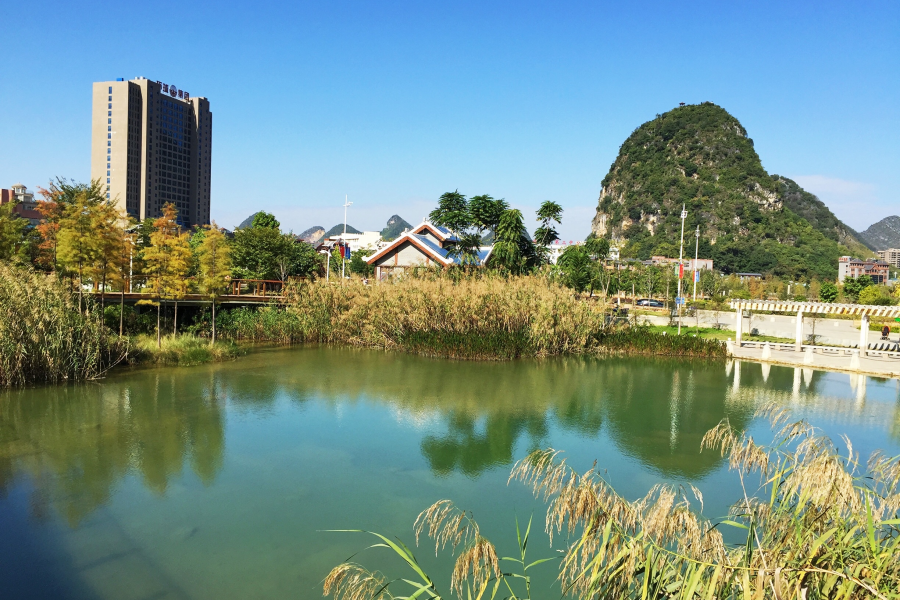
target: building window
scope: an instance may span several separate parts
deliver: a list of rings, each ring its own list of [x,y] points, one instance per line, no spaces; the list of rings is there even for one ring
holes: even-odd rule
[[[108,139],[111,139],[111,133],[108,133]]]
[[[112,104],[111,101],[108,105],[108,109],[111,109],[112,108]]]
[[[108,117],[111,117],[111,111],[112,110],[108,111]],[[111,123],[111,120],[110,121]]]
[[[107,174],[108,178],[110,176],[110,172],[108,169]]]
[[[107,184],[110,184],[110,178],[107,178]]]
[[[111,141],[108,141],[108,146],[111,146]]]

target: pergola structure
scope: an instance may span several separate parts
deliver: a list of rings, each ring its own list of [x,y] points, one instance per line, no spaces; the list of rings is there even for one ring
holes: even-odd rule
[[[803,320],[804,313],[821,314],[834,314],[859,316],[861,320],[859,352],[861,356],[865,356],[868,345],[869,316],[900,317],[900,306],[886,306],[787,301],[772,301],[735,299],[730,302],[730,307],[736,311],[736,342],[739,347],[742,339],[743,311],[761,311],[779,313],[796,313],[796,347],[799,351],[802,346]]]

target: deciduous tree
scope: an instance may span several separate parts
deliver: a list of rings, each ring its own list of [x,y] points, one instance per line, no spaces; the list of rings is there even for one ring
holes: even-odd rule
[[[212,311],[212,344],[216,342],[216,301],[225,291],[230,280],[231,264],[230,248],[227,239],[214,222],[205,229],[203,238],[198,250],[198,269],[200,291],[210,299]]]

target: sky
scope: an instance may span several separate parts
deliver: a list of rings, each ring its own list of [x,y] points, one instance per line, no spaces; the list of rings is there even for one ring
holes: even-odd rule
[[[423,2],[147,2],[0,2],[0,22],[7,24],[0,59],[0,188],[20,181],[33,189],[58,176],[86,182],[90,177],[91,82],[143,76],[209,98],[213,115],[212,217],[229,229],[257,210],[267,210],[293,231],[342,223],[345,196],[352,202],[347,221],[359,229],[380,230],[393,213],[416,225],[447,191],[502,197],[525,214],[529,225],[540,202],[551,199],[563,205],[562,238],[582,239],[589,233],[603,179],[624,140],[637,126],[682,103],[714,102],[742,121],[768,171],[789,177],[817,195],[847,224],[860,230],[900,209],[900,2],[743,2],[580,2]]]

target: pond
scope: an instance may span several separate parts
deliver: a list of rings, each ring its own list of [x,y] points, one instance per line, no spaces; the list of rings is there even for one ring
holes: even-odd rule
[[[515,552],[515,518],[525,523],[533,513],[538,537],[529,549],[534,558],[553,555],[543,531],[544,506],[520,482],[506,483],[512,464],[533,448],[563,449],[571,465],[584,472],[596,461],[620,493],[635,499],[657,482],[694,483],[705,493],[704,515],[720,518],[740,494],[739,483],[717,453],[699,451],[702,435],[725,417],[760,441],[770,440],[769,423],[753,416],[758,406],[775,402],[834,437],[847,434],[863,457],[876,448],[900,454],[900,386],[897,381],[745,363],[637,358],[582,358],[505,362],[457,362],[346,348],[307,347],[261,351],[227,364],[121,371],[98,383],[3,392],[0,396],[0,587],[4,597],[46,599],[268,599],[321,597],[321,581],[331,568],[372,542],[360,534],[326,532],[333,529],[369,529],[397,536],[413,547],[412,523],[420,510],[445,497],[471,512],[504,554]],[[447,582],[449,559],[425,542],[415,551],[425,567]],[[397,562],[372,550],[355,559],[393,575],[406,575]],[[543,598],[556,573],[549,562],[536,595]]]

